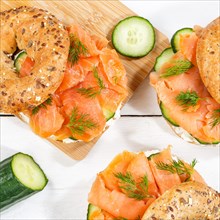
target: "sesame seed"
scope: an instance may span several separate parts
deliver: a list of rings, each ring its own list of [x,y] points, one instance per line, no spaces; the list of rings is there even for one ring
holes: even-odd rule
[[[189,205],[192,205],[192,201],[193,201],[191,197],[189,199],[189,203],[188,201]]]
[[[35,100],[38,101],[42,100],[41,99],[41,97],[40,96],[36,96]]]

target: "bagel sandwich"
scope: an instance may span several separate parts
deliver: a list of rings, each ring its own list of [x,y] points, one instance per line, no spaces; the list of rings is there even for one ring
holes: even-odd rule
[[[164,50],[157,58],[154,67],[155,71],[150,74],[150,83],[155,89],[157,93],[159,105],[163,116],[169,123],[175,132],[184,139],[192,143],[206,145],[219,146],[220,140],[220,104],[219,100],[220,94],[220,51],[219,47],[220,33],[220,18],[217,18],[204,28],[196,26],[194,28],[183,28],[175,32],[171,40],[171,47]]]
[[[104,37],[94,35],[85,30],[76,23],[69,25],[65,24],[47,11],[42,9],[23,6],[0,13],[1,27],[1,46],[0,50],[1,62],[0,103],[0,111],[2,112],[15,114],[24,121],[28,122],[35,133],[44,138],[50,137],[56,140],[66,142],[81,141],[88,142],[101,135],[104,130],[108,127],[111,120],[117,118],[121,105],[127,94],[127,85],[126,71],[115,50],[108,48],[108,40]]]
[[[88,198],[89,206],[88,204],[87,220],[102,219],[125,219],[129,220],[140,219],[144,220],[153,219],[167,220],[168,219],[219,219],[220,213],[219,193],[207,185],[201,175],[195,170],[196,160],[188,163],[171,154],[170,146],[162,151],[151,151],[135,153],[125,151],[115,157],[104,170],[98,173],[89,193]]]

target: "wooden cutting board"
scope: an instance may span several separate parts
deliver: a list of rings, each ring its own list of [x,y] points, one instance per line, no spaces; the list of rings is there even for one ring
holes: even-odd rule
[[[9,1],[1,1],[1,11],[7,10],[11,8],[18,7],[22,5],[33,6],[48,10],[58,18],[67,24],[71,24],[72,22],[76,22],[91,33],[105,36],[110,41],[113,28],[120,20],[128,16],[135,15],[135,13],[133,12],[120,2],[116,0],[112,1],[108,0],[102,1],[94,1],[89,0],[85,1],[82,0],[78,1],[52,1],[54,0],[47,1],[37,0]],[[120,57],[125,67],[127,72],[129,93],[122,106],[128,101],[138,86],[146,77],[150,72],[154,65],[155,59],[169,44],[167,37],[165,36],[156,29],[156,41],[155,48],[145,57],[137,59],[132,59],[121,56]],[[79,160],[84,158],[95,144],[99,138],[97,138],[88,143],[82,142],[78,142],[67,144],[49,139],[48,140],[62,151],[74,159]]]

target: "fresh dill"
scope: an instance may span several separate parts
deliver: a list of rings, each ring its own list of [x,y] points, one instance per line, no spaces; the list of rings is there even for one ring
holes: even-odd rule
[[[195,91],[187,91],[185,92],[181,91],[176,97],[176,101],[177,101],[179,105],[183,106],[183,110],[187,110],[190,106],[194,106],[193,107],[197,105],[199,100],[200,100],[199,96],[198,95]]]
[[[133,198],[137,200],[143,200],[143,199],[152,197],[148,192],[148,179],[147,175],[146,175],[139,179],[141,180],[138,182],[136,182],[130,172],[125,172],[127,173],[123,174],[121,172],[114,174],[117,179],[119,179],[119,187],[123,190],[124,190],[126,194],[129,198]]]
[[[215,109],[213,112],[212,116],[212,120],[210,124],[212,127],[212,128],[220,124],[220,109]]]
[[[39,105],[32,109],[32,115],[34,115],[38,113],[41,108],[45,108],[46,110],[47,106],[48,105],[52,105],[52,99],[50,96],[45,102]]]
[[[99,94],[101,93],[102,89],[105,89],[105,86],[103,81],[100,77],[98,73],[96,66],[93,70],[93,73],[94,77],[97,81],[98,85],[98,90],[96,87],[92,87],[84,88],[84,87],[76,89],[78,90],[76,91],[82,95],[86,96],[88,98],[94,98]]]
[[[100,90],[96,90],[96,89],[92,87],[87,88],[81,87],[83,88],[78,88],[77,91],[79,93],[82,95],[86,96],[88,98],[92,98],[96,97],[96,94],[97,96],[100,92]]]
[[[193,66],[191,62],[187,60],[176,60],[175,62],[174,60],[174,65],[168,68],[163,72],[165,73],[162,73],[160,77],[168,77],[172,76],[179,75],[185,72],[191,68]]]
[[[77,37],[72,34],[70,34],[70,44],[68,60],[73,65],[77,63],[80,57],[80,55],[84,55],[85,56],[88,52],[87,48],[85,46]]]
[[[157,169],[164,170],[174,174],[175,173],[177,173],[179,175],[185,174],[189,176],[188,177],[185,181],[188,181],[190,179],[197,161],[196,159],[192,159],[194,160],[189,164],[189,168],[182,160],[177,159],[179,160],[175,161],[177,160],[172,160],[170,164],[162,162],[160,162],[156,163],[156,165]]]
[[[95,77],[98,83],[100,90],[103,89],[105,89],[105,86],[103,81],[100,77],[98,73],[98,71],[96,67],[93,69],[94,78]]]
[[[74,134],[82,135],[86,130],[96,128],[97,126],[97,124],[90,119],[88,114],[79,113],[78,109],[75,107],[73,110],[71,115],[70,120],[67,126],[71,131]]]

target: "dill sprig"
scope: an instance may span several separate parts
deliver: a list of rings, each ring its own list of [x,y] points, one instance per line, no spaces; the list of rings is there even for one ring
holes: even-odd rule
[[[187,110],[190,106],[196,106],[198,102],[200,99],[198,95],[195,91],[187,91],[185,92],[181,92],[176,96],[176,100],[179,104],[180,105],[184,107],[183,110]]]
[[[177,60],[175,61],[174,62],[174,66],[172,66],[166,69],[164,73],[163,74],[162,73],[160,77],[168,77],[176,75],[179,75],[185,72],[191,68],[193,66],[191,62],[187,60]]]
[[[183,161],[178,159],[177,161],[175,160],[169,161],[171,162],[170,164],[162,162],[157,162],[156,165],[157,169],[164,170],[174,174],[175,173],[177,173],[179,175],[185,174],[189,176],[188,177],[185,181],[188,181],[190,179],[197,161],[198,160],[194,159],[193,160],[189,165],[189,167],[186,166]]]
[[[94,78],[95,77],[98,83],[100,90],[105,89],[105,86],[103,81],[100,77],[98,73],[98,71],[96,67],[93,69]]]
[[[220,109],[215,109],[212,114],[212,118],[211,116],[212,120],[210,124],[212,127],[212,128],[218,125],[219,123],[220,125]]]
[[[45,102],[39,105],[32,109],[32,115],[34,115],[38,113],[41,108],[45,108],[46,110],[47,106],[48,105],[52,105],[52,99],[50,96]]]
[[[97,81],[99,89],[92,87],[84,88],[84,87],[76,89],[78,90],[76,91],[82,95],[86,96],[88,98],[94,98],[99,94],[101,93],[102,89],[105,89],[105,86],[103,81],[100,77],[98,73],[96,66],[93,70],[93,72],[94,76]]]
[[[90,119],[88,114],[85,114],[79,113],[77,108],[76,106],[73,110],[71,115],[70,120],[67,126],[68,126],[72,133],[75,134],[82,135],[86,130],[96,128],[98,125]]]
[[[114,174],[116,178],[120,179],[119,180],[119,187],[123,190],[124,190],[126,194],[129,198],[133,198],[137,200],[143,200],[143,199],[152,197],[148,192],[148,179],[147,175],[146,175],[139,179],[141,180],[138,182],[136,182],[132,176],[130,172],[125,172],[127,173],[123,174],[121,172]]]
[[[80,55],[86,55],[88,52],[87,48],[85,46],[77,37],[72,34],[70,34],[70,44],[68,60],[73,65],[77,63],[80,57]]]
[[[87,88],[81,87],[83,88],[78,88],[77,91],[79,93],[82,95],[86,96],[88,98],[92,98],[96,97],[96,94],[97,96],[100,92],[100,90],[96,90],[96,89],[92,87]]]

